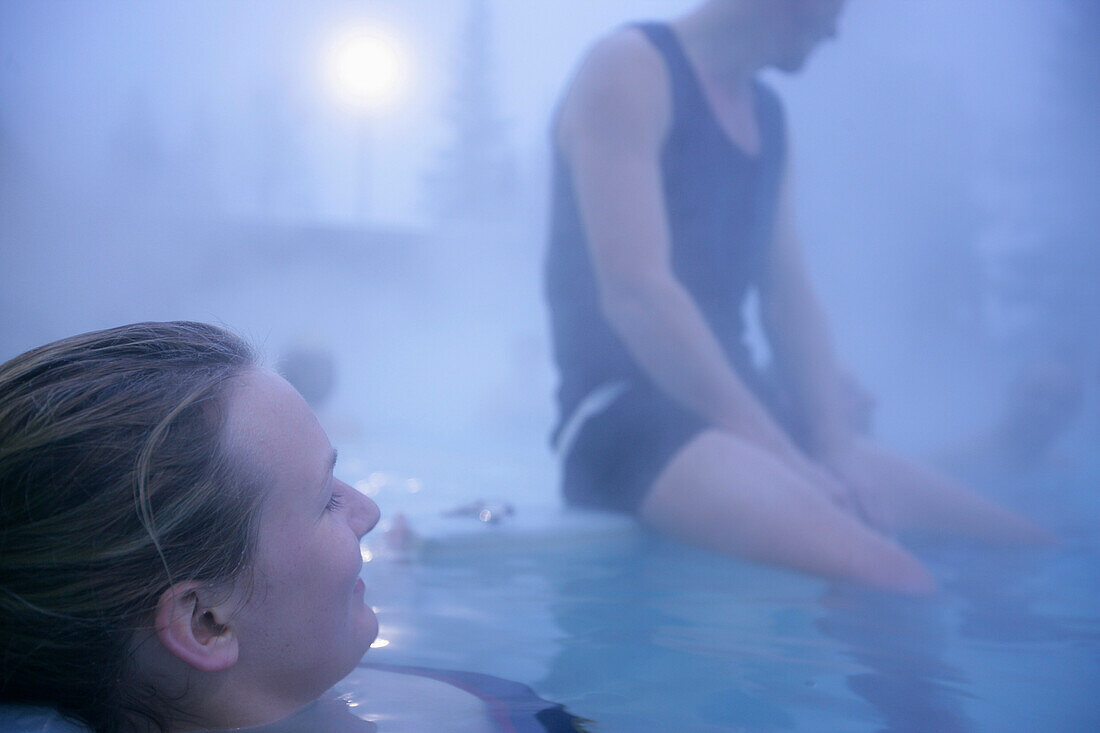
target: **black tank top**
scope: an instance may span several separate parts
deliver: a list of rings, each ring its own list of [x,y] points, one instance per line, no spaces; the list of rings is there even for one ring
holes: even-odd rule
[[[760,154],[750,157],[729,138],[716,119],[696,75],[673,31],[665,24],[650,23],[637,25],[663,57],[671,84],[672,123],[659,157],[671,239],[671,260],[674,273],[693,298],[737,373],[752,382],[752,359],[744,342],[743,303],[750,288],[758,281],[764,253],[772,234],[785,146],[785,132],[781,105],[774,93],[760,82],[754,82],[756,114],[761,137]],[[601,313],[596,281],[567,162],[555,151],[550,241],[545,266],[545,287],[550,309],[554,354],[560,377],[558,390],[559,428],[586,395],[611,380],[649,381]]]

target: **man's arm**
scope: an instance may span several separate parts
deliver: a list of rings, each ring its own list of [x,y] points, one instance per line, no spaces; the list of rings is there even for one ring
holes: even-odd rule
[[[841,378],[836,366],[826,322],[807,275],[794,223],[789,168],[783,174],[774,233],[761,285],[761,317],[779,374],[791,389],[804,423],[807,427],[810,453],[820,457],[843,449],[854,437],[850,421],[845,418],[841,392]]]
[[[585,62],[564,102],[559,119],[557,143],[568,160],[600,292],[603,313],[643,369],[666,394],[717,427],[737,434],[791,459],[798,451],[732,369],[692,298],[671,271],[670,239],[659,164],[660,148],[670,123],[667,74],[656,52],[633,31],[624,31],[601,42]]]

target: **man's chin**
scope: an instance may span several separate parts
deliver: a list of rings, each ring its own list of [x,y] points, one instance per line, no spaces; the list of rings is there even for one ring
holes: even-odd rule
[[[791,74],[796,74],[804,70],[808,62],[810,55],[809,53],[804,53],[799,55],[795,55],[782,59],[774,65],[776,69],[784,73]]]

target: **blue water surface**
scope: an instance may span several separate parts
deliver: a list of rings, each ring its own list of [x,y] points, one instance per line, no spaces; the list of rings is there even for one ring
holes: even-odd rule
[[[709,554],[638,531],[580,542],[568,535],[527,543],[521,537],[479,549],[459,546],[416,557],[375,556],[365,572],[387,646],[367,653],[375,661],[477,671],[521,681],[596,723],[598,731],[1100,731],[1100,557],[1097,526],[1096,471],[1079,466],[1065,475],[1048,474],[1017,486],[1017,504],[1055,528],[1065,541],[1058,547],[1028,550],[910,543],[942,582],[940,594],[922,601],[886,595]]]

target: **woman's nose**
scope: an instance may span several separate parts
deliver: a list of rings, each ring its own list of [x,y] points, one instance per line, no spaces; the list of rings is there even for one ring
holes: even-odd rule
[[[378,522],[380,518],[380,510],[377,504],[371,499],[353,487],[348,486],[347,490],[350,504],[349,523],[356,535],[361,538],[369,532]]]

